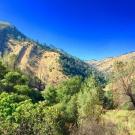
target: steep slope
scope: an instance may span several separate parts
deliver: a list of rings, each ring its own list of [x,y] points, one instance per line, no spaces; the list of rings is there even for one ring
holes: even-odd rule
[[[126,62],[130,60],[134,60],[135,58],[135,52],[130,52],[132,53],[129,53],[116,57],[107,58],[103,60],[99,61],[95,60],[89,61],[85,61],[91,66],[96,67],[99,71],[106,72],[111,72],[112,70],[113,63],[117,61],[121,61]]]
[[[64,80],[69,78],[70,76],[77,75],[87,76],[89,66],[86,63],[63,52],[45,45],[44,46],[28,38],[23,34],[14,26],[9,23],[1,22],[0,23],[0,52],[3,62],[9,65],[13,65],[13,68],[18,68],[22,70],[24,72],[30,75],[38,77],[43,82],[47,84],[56,84]]]

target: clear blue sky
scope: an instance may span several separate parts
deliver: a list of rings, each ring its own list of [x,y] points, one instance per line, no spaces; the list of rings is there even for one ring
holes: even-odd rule
[[[73,55],[78,57],[82,59],[101,59],[108,56],[114,56],[118,55],[135,50],[135,0],[0,0],[0,20],[4,20],[9,21],[21,30],[25,34],[31,38],[41,41],[42,43],[46,42],[46,43],[55,45],[55,46],[64,50]]]

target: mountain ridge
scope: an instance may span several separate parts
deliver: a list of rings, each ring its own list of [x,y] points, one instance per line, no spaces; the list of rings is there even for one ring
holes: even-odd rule
[[[32,40],[23,34],[13,25],[9,23],[0,23],[0,49],[1,55],[3,62],[9,65],[11,64],[11,61],[14,68],[18,68],[22,70],[21,71],[29,73],[37,77],[41,80],[46,84],[56,84],[69,78],[70,76],[75,75],[80,75],[84,76],[87,75],[88,70],[89,66],[84,62],[79,59],[77,59],[74,57],[65,53],[60,50],[56,49],[46,45],[43,46],[43,45],[33,40]]]
[[[102,60],[93,60],[91,61],[92,60],[88,61],[85,62],[89,64],[89,65],[94,67],[98,69],[99,71],[103,72],[107,72],[108,73],[112,71],[113,63],[117,61],[129,62],[127,61],[132,60],[134,60],[135,58],[135,51],[130,51],[132,52],[127,53],[114,57],[108,57]]]

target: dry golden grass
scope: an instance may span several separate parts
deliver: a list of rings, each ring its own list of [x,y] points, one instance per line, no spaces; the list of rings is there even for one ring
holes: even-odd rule
[[[114,127],[116,134],[117,135],[135,135],[135,111],[121,110],[111,110],[113,111],[108,111],[104,116],[103,114],[103,119],[105,123],[113,123],[112,130]]]

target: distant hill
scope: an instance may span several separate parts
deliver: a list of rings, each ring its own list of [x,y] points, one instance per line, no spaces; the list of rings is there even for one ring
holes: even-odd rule
[[[88,74],[89,70],[89,65],[84,62],[56,48],[45,45],[43,45],[33,40],[32,40],[23,34],[13,25],[7,22],[0,22],[0,52],[1,58],[5,64],[10,65],[12,69],[13,68],[18,68],[22,71],[32,76],[38,77],[43,82],[47,84],[56,84],[72,76],[78,75],[85,76]]]
[[[124,54],[120,56],[116,57],[112,57],[108,58],[98,61],[99,60],[94,60],[86,61],[89,65],[94,67],[98,69],[98,70],[103,72],[107,72],[107,73],[112,71],[112,67],[114,62],[117,61],[121,61],[126,62],[130,60],[134,60],[135,58],[135,52],[129,52],[131,53]]]

